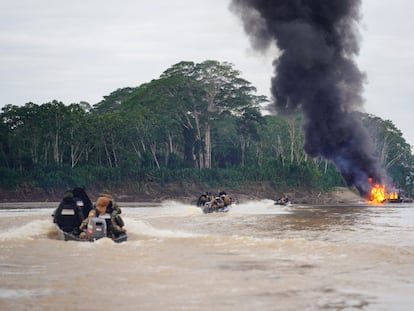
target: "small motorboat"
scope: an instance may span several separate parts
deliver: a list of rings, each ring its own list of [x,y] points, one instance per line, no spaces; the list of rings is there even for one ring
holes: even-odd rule
[[[285,206],[290,206],[292,204],[291,201],[287,200],[276,200],[274,204],[274,205]]]
[[[112,236],[108,229],[110,225],[110,214],[104,214],[98,217],[92,217],[89,221],[83,238],[80,236],[82,232],[79,229],[81,222],[79,215],[79,211],[74,208],[65,207],[56,211],[57,215],[51,215],[53,216],[58,235],[57,234],[58,240],[69,241],[88,241],[92,242],[105,237],[112,239],[116,243],[127,241],[127,232],[122,233],[117,236]]]

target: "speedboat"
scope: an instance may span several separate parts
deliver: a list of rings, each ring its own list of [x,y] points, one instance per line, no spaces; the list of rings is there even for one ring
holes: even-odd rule
[[[292,204],[291,201],[287,200],[279,200],[275,201],[274,205],[285,206],[290,206]]]
[[[81,225],[81,217],[78,209],[70,207],[64,207],[64,208],[56,210],[53,216],[58,235],[57,236],[58,240],[69,241],[90,241],[92,242],[105,237],[110,238],[117,243],[127,241],[127,232],[122,233],[117,236],[113,236],[110,234],[108,229],[110,225],[110,214],[104,214],[98,217],[93,217],[89,220],[85,234],[81,239],[81,232],[78,227]]]

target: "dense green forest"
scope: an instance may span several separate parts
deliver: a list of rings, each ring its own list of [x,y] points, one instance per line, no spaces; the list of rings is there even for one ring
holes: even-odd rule
[[[285,117],[264,114],[264,106],[269,103],[266,97],[256,95],[256,89],[229,63],[208,60],[201,63],[181,62],[166,70],[159,78],[139,86],[118,89],[93,106],[85,102],[66,104],[55,100],[44,104],[27,103],[23,106],[6,105],[2,108],[0,127],[0,188],[11,188],[26,184],[47,189],[71,187],[75,185],[93,186],[102,185],[114,186],[127,183],[139,190],[147,183],[157,183],[161,185],[179,181],[227,186],[250,181],[269,181],[273,187],[305,187],[322,190],[344,185],[342,179],[334,167],[323,159],[309,158],[302,149],[301,115]],[[397,186],[412,194],[414,165],[410,147],[392,122],[371,115],[361,114],[373,140],[373,145],[382,165]]]

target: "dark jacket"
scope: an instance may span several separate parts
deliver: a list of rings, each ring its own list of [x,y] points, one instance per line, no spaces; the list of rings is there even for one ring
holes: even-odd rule
[[[59,205],[55,211],[53,215],[53,220],[63,231],[68,232],[77,231],[83,219],[82,214],[79,209],[77,205],[75,200],[71,197],[65,197]],[[63,215],[66,213],[62,213],[62,210],[70,210],[74,213],[70,215]]]

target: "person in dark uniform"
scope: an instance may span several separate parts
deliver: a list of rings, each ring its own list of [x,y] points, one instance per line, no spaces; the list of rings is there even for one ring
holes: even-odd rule
[[[81,187],[75,187],[72,191],[74,198],[81,210],[84,218],[85,218],[89,215],[89,211],[93,209],[93,205],[85,190],[85,188]]]
[[[203,207],[207,201],[208,202],[211,201],[211,198],[208,192],[206,192],[202,194],[199,198],[197,204],[197,206]]]
[[[83,216],[81,211],[77,205],[73,194],[70,190],[64,193],[62,201],[54,212],[53,215],[53,220],[63,231],[72,233],[76,235],[80,233],[79,226],[83,220]]]

